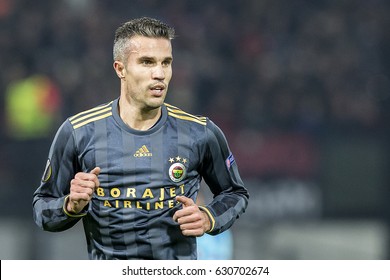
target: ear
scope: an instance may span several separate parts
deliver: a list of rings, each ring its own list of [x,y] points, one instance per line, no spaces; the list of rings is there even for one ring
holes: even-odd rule
[[[114,61],[113,66],[115,71],[120,79],[123,79],[125,76],[125,68],[122,62],[118,61]]]

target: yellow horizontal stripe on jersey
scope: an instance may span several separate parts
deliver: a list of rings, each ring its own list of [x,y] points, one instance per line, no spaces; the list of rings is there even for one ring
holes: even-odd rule
[[[86,216],[87,214],[88,213],[84,212],[77,214],[68,212],[67,209],[66,205],[67,205],[70,195],[67,195],[65,198],[63,206],[63,210],[67,216],[75,218],[80,218]]]
[[[108,111],[111,111],[111,107],[110,107],[97,111],[93,111],[95,112],[82,116],[81,116],[78,118],[71,120],[72,125],[73,125],[84,120],[89,118],[100,114]]]
[[[204,120],[200,120],[199,118],[189,117],[191,116],[179,115],[175,114],[169,111],[168,110],[168,115],[179,119],[187,120],[192,121],[198,123],[202,125],[206,125],[206,119]]]
[[[172,109],[168,107],[167,106],[167,110],[170,112],[179,114],[184,115],[195,118],[201,121],[206,121],[206,117],[202,117],[193,115],[183,111],[179,109]]]
[[[175,113],[179,113],[194,117],[194,118],[205,119],[206,119],[206,117],[198,116],[193,115],[186,112],[177,107],[174,106],[167,103],[163,103],[166,105],[168,111],[174,112]]]
[[[197,122],[203,122],[201,123],[206,122],[206,117],[198,116],[193,115],[186,112],[185,112],[177,107],[173,106],[169,104],[165,103],[166,107],[167,107],[168,113],[173,113],[170,115],[177,117],[184,119],[192,118],[198,120]],[[204,124],[205,126],[205,123]]]
[[[76,129],[87,124],[98,120],[103,119],[107,117],[112,115],[112,114],[111,110],[110,112],[103,115],[100,115],[93,118],[90,118],[83,122],[77,124],[73,126],[74,128],[75,129]]]
[[[81,112],[69,118],[70,122],[71,121],[76,118],[82,115],[92,112],[97,111],[103,109],[107,107],[110,107],[113,102],[114,101],[112,101],[107,104],[97,107]]]
[[[211,227],[208,232],[214,231],[213,230],[215,226],[215,220],[213,216],[207,207],[203,206],[199,206],[200,209],[207,213],[208,217],[210,218],[211,226]]]
[[[170,104],[166,103],[164,103],[167,107],[176,109],[180,109],[179,108]]]

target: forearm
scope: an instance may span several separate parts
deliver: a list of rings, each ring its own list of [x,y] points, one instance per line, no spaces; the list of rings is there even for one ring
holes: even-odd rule
[[[222,194],[215,197],[212,202],[207,205],[199,207],[208,215],[210,222],[210,229],[207,233],[214,235],[218,234],[226,230],[232,226],[232,225],[240,216],[245,210],[247,206],[248,202],[247,196],[239,194]]]
[[[64,209],[65,197],[48,199],[46,198],[42,198],[38,196],[34,196],[33,205],[33,215],[35,223],[41,228],[46,231],[55,232],[63,231],[68,229],[74,226],[81,217],[80,215],[76,216],[72,216],[65,212]]]

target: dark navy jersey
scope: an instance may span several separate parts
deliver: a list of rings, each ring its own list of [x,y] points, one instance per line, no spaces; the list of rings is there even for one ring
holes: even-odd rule
[[[166,104],[162,105],[162,117],[150,130],[140,131],[132,129],[123,122],[118,113],[118,99],[111,102],[73,116],[65,121],[59,129],[50,148],[48,160],[41,184],[34,194],[33,200],[34,220],[43,229],[49,231],[62,231],[72,227],[82,218],[87,244],[89,259],[196,259],[196,238],[183,236],[178,224],[172,219],[174,212],[182,207],[174,198],[181,195],[191,198],[195,201],[203,178],[215,197],[210,204],[201,207],[209,216],[212,227],[208,234],[215,235],[229,228],[238,217],[245,211],[248,201],[248,194],[239,175],[237,165],[221,130],[208,118],[191,115],[173,106]],[[98,177],[100,185],[96,190],[90,203],[78,214],[67,213],[65,206],[70,192],[70,182],[77,172],[89,172],[96,167],[100,167],[101,171]]]

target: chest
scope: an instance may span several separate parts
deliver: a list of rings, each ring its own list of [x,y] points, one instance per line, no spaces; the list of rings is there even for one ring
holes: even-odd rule
[[[146,184],[159,186],[176,184],[179,185],[186,179],[197,176],[197,170],[201,161],[202,149],[198,138],[187,131],[180,131],[180,129],[164,128],[152,134],[137,135],[129,133],[115,127],[108,129],[99,129],[79,141],[79,164],[85,169],[91,169],[96,166],[101,167],[101,172],[100,179],[102,184],[111,185],[139,185]]]

